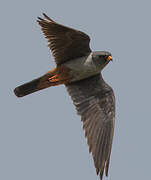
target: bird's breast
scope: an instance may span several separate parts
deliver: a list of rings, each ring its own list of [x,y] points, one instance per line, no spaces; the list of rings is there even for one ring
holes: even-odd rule
[[[65,63],[64,62],[64,66],[70,69],[70,74],[72,77],[71,83],[72,82],[80,80],[85,79],[94,75],[98,74],[100,72],[100,68],[99,70],[95,65],[92,60],[92,57],[89,55],[90,56],[86,56],[79,58],[71,60]]]

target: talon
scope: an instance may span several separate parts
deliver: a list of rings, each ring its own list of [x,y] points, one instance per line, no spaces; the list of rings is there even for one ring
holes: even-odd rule
[[[48,79],[50,80],[57,79],[58,77],[57,73],[56,75],[53,76]]]
[[[50,82],[58,82],[60,80],[57,78],[55,79],[49,79]]]

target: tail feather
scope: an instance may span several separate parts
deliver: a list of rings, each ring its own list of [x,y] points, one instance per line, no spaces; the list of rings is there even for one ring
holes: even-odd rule
[[[59,84],[63,84],[67,81],[66,80],[58,79],[56,75],[55,77],[53,73],[48,73],[43,76],[39,78],[33,80],[22,85],[15,88],[14,91],[15,95],[18,97],[22,97],[35,92],[49,87],[52,86],[61,85]]]
[[[35,79],[29,82],[15,88],[14,91],[15,95],[18,97],[22,97],[35,92],[40,90],[44,88],[40,88],[39,86],[42,79],[42,77]]]
[[[68,75],[69,69],[66,68],[62,66],[60,66],[58,67],[53,69],[41,77],[38,78],[24,84],[15,88],[14,91],[15,95],[18,97],[22,97],[35,92],[49,87],[52,86],[60,85],[61,84],[65,84],[69,82],[70,82],[71,78],[69,74]]]

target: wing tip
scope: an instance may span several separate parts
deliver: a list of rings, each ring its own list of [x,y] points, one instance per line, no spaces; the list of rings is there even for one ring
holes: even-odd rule
[[[42,25],[52,23],[50,24],[54,24],[56,22],[54,21],[44,13],[42,13],[44,17],[45,18],[42,18],[38,16],[37,19],[38,24],[42,26]]]
[[[53,22],[55,22],[53,20],[44,13],[42,13],[43,15],[48,21]]]
[[[98,168],[96,168],[96,172],[98,176],[99,174],[100,180],[104,179],[103,178],[104,172],[105,170],[105,176],[108,177],[109,163],[109,159],[106,163],[105,168],[104,167],[100,169]]]
[[[108,173],[109,167],[110,155],[106,163],[105,170],[105,174],[108,178]]]
[[[42,17],[37,17],[38,21],[37,19],[38,22],[45,21],[47,20],[47,22],[51,22],[52,23],[53,22],[54,24],[54,21],[44,13],[42,13],[45,19],[41,18]]]

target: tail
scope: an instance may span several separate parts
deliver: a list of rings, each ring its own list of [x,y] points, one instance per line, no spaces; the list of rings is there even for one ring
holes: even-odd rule
[[[54,72],[54,70],[49,72],[43,76],[33,80],[29,82],[15,88],[14,91],[15,95],[18,97],[22,97],[35,92],[49,87],[52,86],[61,85],[59,84],[64,84],[69,81],[65,78],[60,77],[59,74],[56,73],[56,69]]]
[[[15,88],[14,91],[15,95],[18,97],[22,97],[35,92],[40,90],[43,88],[39,88],[40,82],[42,78],[42,77],[35,79],[29,82]],[[45,88],[47,88],[46,86]]]

